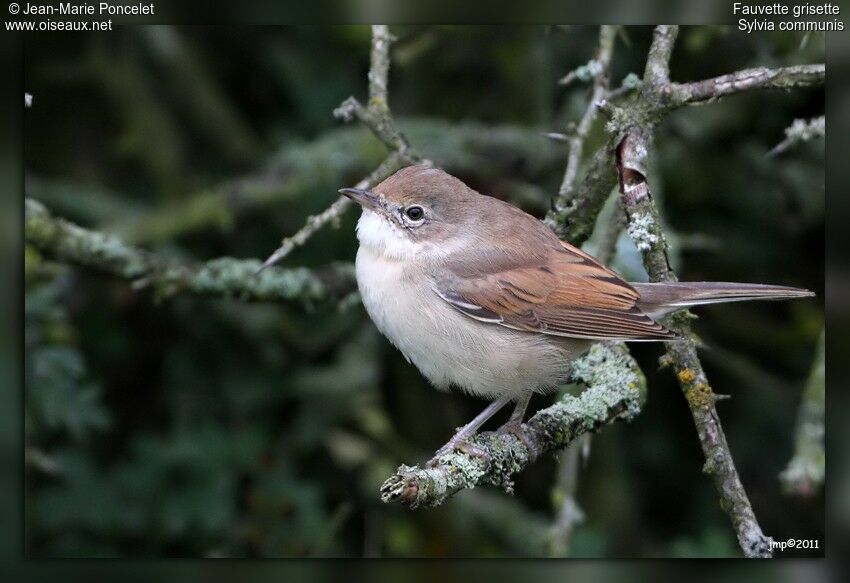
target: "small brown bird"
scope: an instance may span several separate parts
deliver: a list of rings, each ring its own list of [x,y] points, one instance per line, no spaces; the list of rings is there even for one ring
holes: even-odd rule
[[[442,390],[453,386],[494,402],[463,428],[437,453],[450,451],[476,432],[485,421],[511,401],[517,402],[507,428],[518,429],[532,393],[552,390],[567,378],[571,362],[588,350],[593,341],[670,341],[678,337],[656,320],[668,313],[694,305],[759,299],[786,299],[813,296],[809,290],[769,285],[729,283],[630,283],[580,249],[559,240],[542,222],[510,204],[478,193],[441,169],[421,165],[402,168],[370,191],[346,187],[339,191],[363,206],[356,233],[360,243],[356,261],[356,275],[363,303],[374,324],[431,383]]]

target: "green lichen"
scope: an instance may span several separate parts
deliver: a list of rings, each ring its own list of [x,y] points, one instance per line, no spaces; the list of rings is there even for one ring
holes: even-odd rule
[[[198,264],[167,259],[128,245],[116,236],[86,229],[64,220],[52,217],[47,209],[37,201],[29,199],[26,203],[26,241],[45,255],[103,271],[142,284],[137,287],[152,288],[156,298],[167,297],[181,291],[260,301],[318,301],[351,293],[355,276],[351,265],[334,265],[320,273],[304,268],[287,269],[273,268],[257,273],[261,263],[256,260],[243,260],[225,257]]]
[[[289,300],[295,298],[307,300],[321,300],[327,296],[327,287],[314,272],[306,268],[282,269],[267,269],[257,274],[261,262],[254,260],[241,260],[225,257],[207,262],[200,267],[191,279],[191,289],[199,293],[216,294],[246,299],[269,300]]]
[[[621,87],[628,89],[633,89],[640,88],[643,83],[642,79],[638,75],[633,72],[629,72],[623,79],[621,83]]]
[[[649,213],[639,211],[632,214],[627,228],[627,232],[638,250],[642,252],[647,252],[653,249],[659,243],[660,239],[656,222],[653,216]]]

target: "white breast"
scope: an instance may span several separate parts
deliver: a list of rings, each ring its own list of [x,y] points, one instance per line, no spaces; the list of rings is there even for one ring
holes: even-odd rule
[[[586,349],[590,343],[515,331],[493,324],[478,322],[456,311],[433,291],[431,282],[412,255],[416,250],[398,245],[365,212],[358,226],[358,237],[361,242],[356,261],[356,275],[363,304],[376,326],[430,382],[439,388],[446,389],[453,385],[473,394],[494,398],[509,395],[517,397],[527,392],[552,388],[566,376],[571,360]],[[387,253],[387,243],[398,251]]]

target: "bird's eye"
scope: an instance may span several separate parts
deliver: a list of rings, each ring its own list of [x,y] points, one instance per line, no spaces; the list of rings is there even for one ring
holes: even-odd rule
[[[410,220],[414,221],[418,221],[422,219],[424,215],[424,210],[419,206],[410,206],[405,210],[405,214]]]

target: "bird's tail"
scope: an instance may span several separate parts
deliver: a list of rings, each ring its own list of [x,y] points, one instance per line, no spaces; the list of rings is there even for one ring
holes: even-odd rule
[[[638,306],[645,313],[655,318],[676,310],[696,305],[755,300],[781,300],[815,296],[811,290],[775,285],[717,282],[677,282],[675,283],[635,283],[631,284],[640,295]]]

